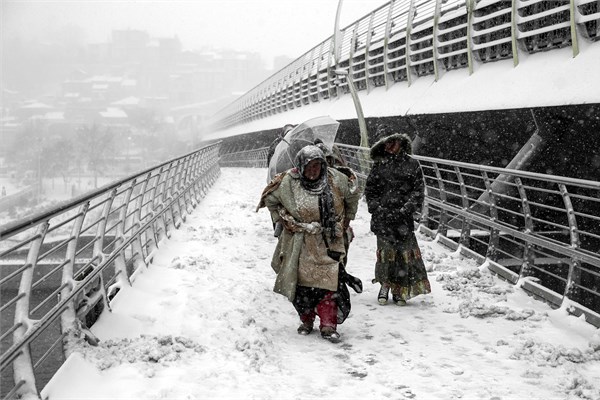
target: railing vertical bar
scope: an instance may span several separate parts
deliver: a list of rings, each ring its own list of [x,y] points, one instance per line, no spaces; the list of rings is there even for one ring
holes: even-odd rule
[[[566,211],[569,228],[570,244],[573,249],[580,249],[580,241],[577,221],[572,202],[568,190],[564,184],[559,184],[559,189],[562,196]],[[580,261],[576,259],[570,259],[567,281],[564,293],[564,297],[567,298],[571,297],[574,293],[575,289],[581,283]]]
[[[516,177],[515,181],[521,201],[521,206],[524,219],[524,232],[532,234],[534,231],[534,226],[529,202],[526,190],[520,177]],[[522,258],[523,263],[519,270],[519,276],[522,277],[527,276],[531,274],[531,270],[535,262],[535,255],[532,248],[532,244],[529,242],[525,242],[524,246]]]
[[[13,333],[13,343],[22,341],[32,324],[30,317],[31,288],[33,281],[34,273],[41,247],[49,227],[49,222],[45,221],[38,226],[36,233],[36,237],[32,243],[27,256],[27,263],[31,266],[22,272],[19,288],[19,293],[24,294],[16,303],[15,308],[14,325],[19,327]],[[26,397],[33,395],[39,395],[36,386],[36,379],[31,356],[30,346],[28,345],[21,349],[20,353],[16,357],[13,362],[13,374],[15,382],[24,382],[18,392],[19,396]]]
[[[119,220],[116,226],[115,241],[115,247],[119,247],[126,240],[125,233],[125,225],[128,218],[128,211],[131,204],[131,197],[133,190],[136,185],[136,179],[133,179],[126,190],[123,201],[123,206],[119,213]],[[131,286],[131,282],[129,278],[129,274],[127,272],[127,260],[125,254],[125,248],[115,260],[115,270],[119,276],[117,279],[117,287]],[[133,216],[130,220],[133,226]],[[131,234],[133,234],[133,229]]]
[[[576,13],[578,13],[577,8],[575,4],[576,0],[570,0],[569,8],[570,18],[570,27],[571,41],[572,51],[573,57],[576,57],[579,53],[578,37],[577,28],[577,17]]]
[[[517,4],[522,0],[513,0],[511,7],[511,43],[513,62],[513,66],[516,67],[519,63],[518,47],[517,42],[518,31],[517,20],[518,22]]]
[[[483,179],[488,196],[489,206],[489,212],[491,221],[494,222],[498,220],[498,212],[497,205],[496,194],[493,189],[492,182],[488,175],[487,171],[481,171],[481,175]],[[496,262],[497,256],[497,251],[499,244],[499,230],[494,228],[490,229],[490,235],[486,257]]]
[[[105,257],[104,248],[104,244],[106,231],[106,227],[113,204],[117,194],[117,189],[115,188],[110,193],[102,211],[102,216],[98,224],[96,232],[96,236],[93,248],[93,258],[98,260],[96,264],[92,263],[92,268],[96,269],[100,265],[104,262]],[[102,299],[106,308],[110,311],[111,309],[108,299],[104,284],[104,279],[101,273],[99,277],[101,283],[100,288]]]
[[[472,32],[473,14],[475,5],[474,0],[466,0],[467,12],[467,34],[466,38],[467,50],[468,70],[470,76],[473,72],[473,66],[472,43]]]
[[[442,203],[446,203],[447,199],[447,196],[444,183],[440,169],[437,163],[432,164],[434,170],[438,185],[440,196],[439,196]],[[447,234],[448,224],[448,215],[446,209],[440,209],[440,218],[438,223],[439,225],[437,231],[441,234],[445,236]]]
[[[384,78],[386,90],[390,88],[390,80],[388,68],[389,59],[388,54],[390,31],[391,33],[392,20],[393,10],[396,0],[392,0],[389,4],[388,14],[387,16],[385,36],[384,41],[383,56]]]
[[[364,61],[365,79],[367,93],[369,93],[373,86],[370,82],[369,75],[369,52],[372,38],[373,34],[373,22],[375,14],[372,12],[370,17],[367,35],[365,47],[365,57]]]
[[[436,0],[434,15],[433,27],[432,34],[432,46],[433,56],[434,76],[435,81],[438,81],[439,77],[438,52],[438,30],[439,20],[441,9],[441,0]]]
[[[410,67],[410,42],[411,42],[410,38],[415,11],[414,0],[410,0],[409,10],[407,18],[405,46],[405,66],[407,77],[407,81],[409,87],[412,82],[411,72]]]
[[[76,284],[74,280],[74,271],[76,254],[82,227],[86,217],[90,202],[88,201],[80,206],[79,214],[74,223],[71,232],[72,239],[67,246],[66,252],[65,256],[68,260],[67,264],[63,266],[61,282],[64,287],[60,293],[60,298],[65,298],[73,291]],[[61,328],[62,332],[68,332],[75,328],[76,320],[75,302],[70,302],[61,316]],[[70,354],[70,350],[67,346],[63,346],[63,353],[67,358]]]
[[[464,211],[468,210],[469,206],[469,199],[465,183],[459,167],[455,165],[454,169],[459,185],[461,196],[461,202]],[[462,222],[461,231],[459,242],[462,245],[468,247],[470,239],[471,224],[465,215],[461,217]]]

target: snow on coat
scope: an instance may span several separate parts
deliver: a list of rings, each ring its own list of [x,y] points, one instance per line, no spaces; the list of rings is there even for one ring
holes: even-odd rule
[[[380,140],[371,147],[370,156],[374,162],[367,180],[365,188],[365,196],[369,211],[372,215],[371,222],[371,229],[373,233],[393,241],[403,240],[409,232],[414,231],[413,213],[421,209],[424,198],[424,184],[422,171],[418,162],[410,157],[411,151],[411,142],[407,135],[399,134],[394,134]],[[385,144],[396,140],[400,142],[400,152],[395,155],[385,153]]]
[[[301,184],[299,171],[293,169],[286,172],[276,188],[270,188],[262,203],[269,209],[273,222],[283,221],[285,228],[279,238],[272,260],[271,266],[277,274],[274,291],[283,295],[292,301],[295,295],[296,285],[319,288],[336,291],[338,286],[338,261],[329,257],[320,225],[320,217],[318,201],[319,196],[304,189]],[[345,254],[344,241],[342,236],[344,219],[353,220],[357,211],[360,194],[346,175],[332,168],[328,168],[327,172],[329,185],[332,191],[335,216],[340,234],[328,243],[330,250]]]

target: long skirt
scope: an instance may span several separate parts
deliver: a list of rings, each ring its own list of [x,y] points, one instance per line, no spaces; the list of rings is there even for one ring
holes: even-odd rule
[[[378,282],[384,285],[388,285],[391,289],[392,294],[400,297],[405,300],[415,297],[421,294],[426,294],[431,292],[431,288],[416,237],[414,232],[410,232],[403,241],[390,241],[378,236],[377,239],[377,260],[375,268],[375,278],[372,283]]]

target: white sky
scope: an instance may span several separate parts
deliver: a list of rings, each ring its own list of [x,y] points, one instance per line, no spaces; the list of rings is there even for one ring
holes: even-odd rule
[[[122,399],[362,399],[563,400],[600,399],[600,331],[580,318],[568,316],[564,308],[555,310],[527,296],[522,290],[490,275],[487,268],[446,249],[425,236],[418,234],[433,292],[410,300],[407,307],[379,306],[376,300],[378,285],[372,285],[376,242],[369,230],[370,217],[362,200],[354,227],[356,237],[349,250],[348,271],[362,279],[365,289],[361,295],[351,291],[352,313],[338,329],[343,341],[335,345],[322,339],[317,331],[306,337],[297,334],[298,318],[289,300],[272,292],[275,276],[269,265],[276,242],[267,210],[254,211],[266,178],[266,169],[226,169],[181,229],[174,231],[171,239],[162,243],[152,265],[137,276],[133,285],[122,290],[112,303],[113,313],[105,312],[92,330],[102,340],[99,347],[82,347],[41,394],[49,400]]]
[[[43,37],[50,32],[60,31],[64,25],[77,25],[84,29],[86,40],[97,42],[109,41],[111,29],[136,29],[147,30],[153,36],[179,36],[184,48],[197,48],[201,46],[209,46],[257,52],[267,59],[277,55],[298,56],[332,35],[338,0],[175,0],[150,1],[108,0],[98,1],[90,0],[1,0],[3,37],[10,37],[16,31],[28,37],[34,36]],[[344,0],[342,9],[340,26],[346,26],[389,1],[381,0]]]

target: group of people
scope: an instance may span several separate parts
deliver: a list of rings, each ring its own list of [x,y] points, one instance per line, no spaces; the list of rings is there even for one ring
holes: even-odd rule
[[[318,140],[314,144],[303,147],[295,157],[294,167],[275,176],[263,190],[257,211],[264,206],[269,210],[274,227],[281,226],[276,235],[278,239],[271,263],[276,275],[274,291],[287,297],[293,305],[300,319],[299,334],[308,335],[313,331],[316,317],[319,316],[319,330],[322,337],[332,342],[341,340],[336,326],[344,322],[351,309],[349,287],[358,293],[362,292],[362,281],[347,272],[346,267],[349,246],[354,236],[350,223],[355,218],[361,193],[355,173],[347,166],[335,147],[331,149]],[[413,214],[420,210],[424,197],[424,182],[419,163],[411,157],[411,140],[406,134],[388,133],[371,147],[370,154],[373,164],[365,185],[364,194],[371,217],[371,231],[377,236],[377,250],[373,283],[381,284],[377,299],[379,304],[386,305],[391,291],[393,303],[403,307],[407,300],[431,290],[414,231]]]

